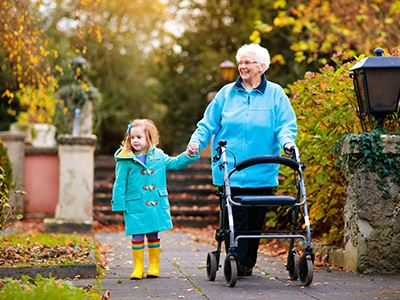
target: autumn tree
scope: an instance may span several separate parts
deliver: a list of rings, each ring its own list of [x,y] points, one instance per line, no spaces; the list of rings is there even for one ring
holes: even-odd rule
[[[51,14],[46,20],[48,33],[51,38],[53,47],[62,47],[64,75],[59,82],[60,88],[67,84],[73,71],[70,64],[77,55],[82,56],[90,66],[90,70],[87,75],[92,85],[98,89],[102,96],[102,103],[94,106],[94,110],[101,122],[99,129],[96,133],[98,137],[98,152],[112,154],[119,145],[124,135],[127,123],[134,118],[152,118],[157,124],[163,113],[163,106],[158,103],[153,90],[157,80],[150,71],[154,69],[152,50],[162,41],[165,5],[158,1],[151,2],[142,0],[130,1],[121,0],[109,1],[99,1],[96,7],[78,9],[73,3],[60,0],[51,3]],[[79,16],[80,24],[76,20],[76,11],[81,11]],[[80,51],[67,52],[72,48]],[[87,10],[93,11],[87,16]]]
[[[51,6],[57,2],[5,0],[0,3],[0,37],[2,64],[0,74],[3,79],[0,87],[2,116],[6,111],[15,117],[18,112],[21,116],[26,112],[26,120],[30,122],[51,122],[55,111],[56,100],[53,96],[58,86],[58,80],[63,71],[62,66],[59,62],[59,52],[57,46],[48,34],[48,22],[51,18]],[[85,30],[89,33],[97,26],[92,22],[82,30],[80,24],[90,21],[92,11],[99,1],[95,0],[81,0],[76,2],[74,18],[78,29],[75,33],[79,42],[71,47],[73,52],[82,54],[85,50],[84,34]],[[21,105],[23,110],[20,114]]]
[[[94,86],[98,87],[103,96],[102,105],[96,109],[100,110],[102,122],[99,134],[100,146],[103,153],[114,153],[124,136],[127,123],[135,118],[152,118],[158,127],[165,111],[165,107],[157,98],[156,90],[161,83],[154,74],[162,71],[155,68],[156,57],[154,56],[153,49],[158,47],[164,38],[164,27],[166,6],[160,1],[150,1],[140,0],[134,1],[116,0],[114,1],[106,1],[101,7],[101,19],[98,23],[103,31],[103,39],[101,43],[91,43],[85,57],[90,62],[93,72],[90,78]]]
[[[290,44],[290,49],[294,52],[296,61],[311,63],[317,61],[322,65],[328,62],[333,54],[346,52],[353,57],[360,54],[373,55],[373,50],[378,47],[386,48],[388,53],[400,50],[400,2],[379,0],[366,1],[360,0],[339,0],[335,1],[317,0],[298,0],[294,1],[276,0],[273,5],[277,15],[273,20],[261,19],[255,19],[256,25],[255,30],[251,36],[252,41],[258,43],[274,32],[280,32],[282,37],[288,40]]]
[[[4,109],[9,109],[11,103],[15,98],[17,90],[23,93],[28,90],[31,96],[35,97],[35,91],[39,91],[56,86],[56,81],[49,66],[48,57],[57,54],[47,49],[47,42],[43,37],[43,32],[39,22],[34,13],[38,10],[39,2],[34,5],[28,1],[5,0],[1,2],[0,7],[1,18],[0,21],[0,43],[2,46],[1,56],[3,61],[1,71],[4,80],[1,85],[1,91],[2,105]],[[30,101],[35,102],[35,98]],[[10,113],[16,114],[15,111]]]
[[[250,43],[249,35],[254,30],[254,19],[273,19],[272,0],[257,1],[253,0],[245,1],[234,0],[230,1],[177,1],[170,1],[170,8],[182,33],[175,36],[171,35],[171,42],[162,44],[155,56],[158,62],[158,67],[156,76],[161,84],[157,90],[159,99],[165,104],[167,111],[161,126],[161,135],[168,151],[181,151],[185,147],[197,121],[201,118],[207,103],[207,94],[221,88],[224,83],[220,77],[219,64],[228,59],[234,62],[237,49],[244,44]],[[284,85],[298,78],[303,73],[300,69],[298,74],[287,65],[276,63],[268,71],[266,75],[269,79]],[[287,49],[289,55],[291,54],[286,40],[279,38],[278,33],[272,33],[267,40],[262,40],[262,45],[268,48],[272,55],[279,53],[283,49]]]

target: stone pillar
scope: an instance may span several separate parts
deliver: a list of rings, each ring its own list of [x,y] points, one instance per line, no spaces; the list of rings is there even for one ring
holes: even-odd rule
[[[350,170],[350,175],[348,179],[346,203],[344,209],[344,217],[345,225],[344,232],[345,254],[345,263],[344,268],[349,271],[367,274],[389,274],[400,273],[400,210],[398,206],[400,199],[400,187],[389,178],[385,178],[391,197],[390,199],[385,199],[376,182],[378,175],[370,172],[365,165],[361,164]],[[400,140],[400,136],[382,136],[385,152],[400,156],[399,144]],[[357,146],[350,152],[350,141],[346,141],[343,146],[343,155],[359,155]],[[393,165],[394,168],[399,168],[400,166]]]
[[[45,231],[69,233],[76,232],[91,232],[93,220],[93,196],[94,174],[94,152],[97,139],[95,135],[82,135],[78,136],[66,135],[60,135],[58,138],[58,151],[60,162],[60,177],[59,200],[57,205],[54,219],[45,219]]]
[[[17,210],[17,213],[20,213],[24,211],[24,197],[22,193],[17,193],[14,191],[23,191],[25,187],[24,179],[25,151],[25,134],[8,132],[0,132],[0,137],[3,141],[7,147],[7,151],[12,167],[13,180],[15,184],[14,188],[10,190],[10,204],[14,206]]]

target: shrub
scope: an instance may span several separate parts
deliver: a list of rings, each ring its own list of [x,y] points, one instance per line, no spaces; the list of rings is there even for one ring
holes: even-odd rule
[[[360,121],[357,117],[357,102],[349,69],[353,66],[350,62],[342,63],[346,55],[332,57],[338,66],[334,67],[327,65],[320,69],[319,73],[307,72],[303,80],[299,80],[288,86],[292,100],[292,104],[298,117],[298,134],[296,142],[301,154],[301,160],[307,165],[304,173],[307,190],[307,199],[311,224],[315,235],[324,237],[325,242],[340,245],[343,241],[343,209],[346,196],[343,172],[336,164],[337,154],[334,150],[336,143],[340,141],[344,134],[361,131]]]
[[[12,216],[13,212],[12,208],[10,204],[9,193],[9,188],[13,187],[12,176],[12,167],[9,158],[7,154],[7,150],[3,141],[0,138],[0,231],[5,229],[10,223]]]

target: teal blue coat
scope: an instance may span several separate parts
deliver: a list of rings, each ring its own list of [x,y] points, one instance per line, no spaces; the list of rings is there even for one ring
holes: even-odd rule
[[[199,155],[193,157],[187,158],[184,152],[175,157],[170,156],[166,154],[159,148],[153,147],[146,155],[146,165],[136,158],[135,155],[125,156],[121,156],[122,148],[118,149],[114,155],[116,166],[115,170],[116,176],[113,188],[113,194],[111,202],[112,206],[112,211],[124,211],[125,229],[126,235],[144,234],[149,233],[170,230],[173,226],[171,218],[166,179],[166,170],[177,170],[183,168],[198,159]]]

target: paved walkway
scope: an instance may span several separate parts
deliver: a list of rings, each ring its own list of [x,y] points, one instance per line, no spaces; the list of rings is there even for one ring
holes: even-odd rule
[[[109,245],[110,249],[107,255],[107,276],[101,280],[103,288],[110,292],[110,299],[114,300],[131,299],[203,299],[219,300],[254,299],[277,299],[281,300],[290,299],[303,300],[314,299],[329,300],[364,299],[368,300],[383,299],[400,299],[400,275],[393,276],[371,275],[359,275],[322,267],[315,267],[314,279],[311,285],[303,288],[298,281],[291,282],[285,269],[284,262],[279,259],[260,254],[257,265],[250,277],[239,277],[234,288],[226,287],[222,267],[218,271],[215,281],[211,282],[207,280],[205,265],[207,252],[214,250],[214,246],[198,243],[195,236],[177,231],[161,232],[161,273],[159,278],[136,280],[130,280],[129,276],[133,266],[130,247],[130,237],[126,237],[123,233],[96,233],[96,238],[100,243]],[[85,285],[87,280],[79,280],[80,284]],[[223,264],[224,254],[220,260]]]

